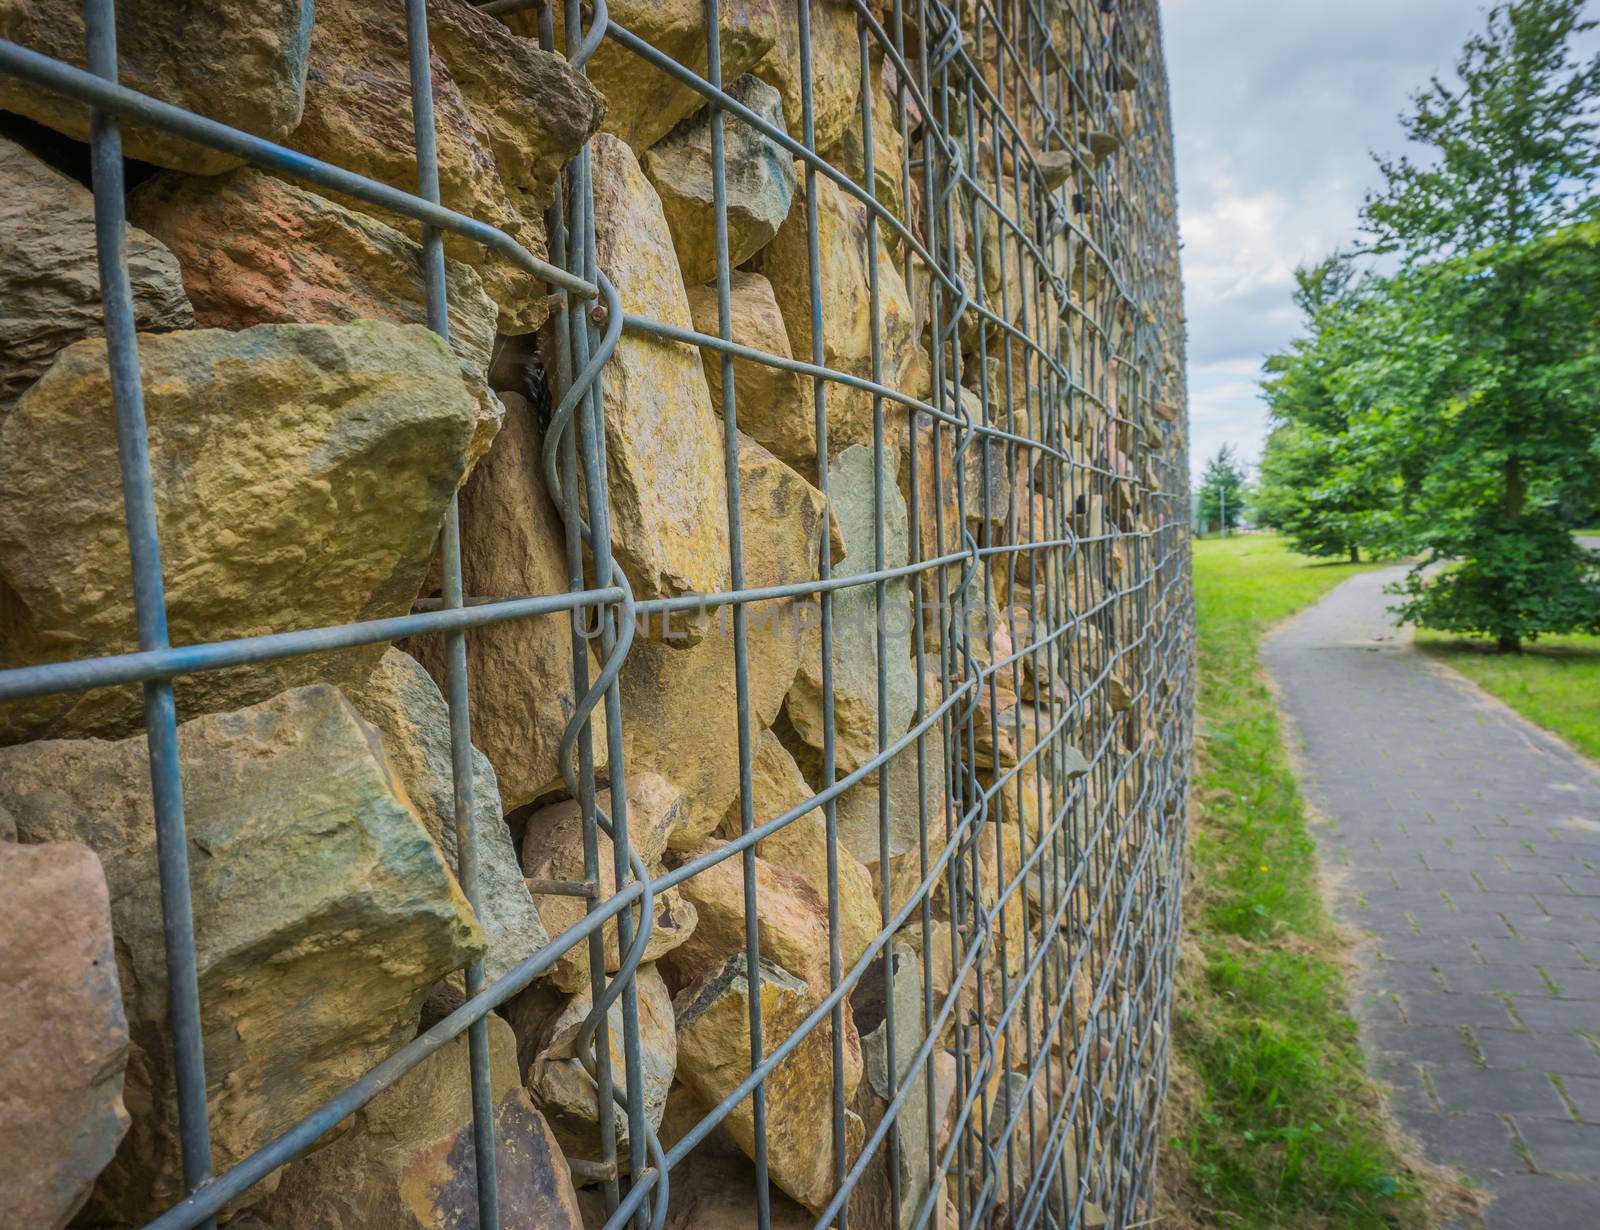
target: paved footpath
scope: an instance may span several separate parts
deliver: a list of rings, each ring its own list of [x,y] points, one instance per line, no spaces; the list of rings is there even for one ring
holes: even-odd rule
[[[1458,1167],[1495,1199],[1471,1225],[1489,1230],[1597,1230],[1600,1226],[1600,771],[1558,742],[1417,651],[1390,622],[1383,586],[1404,574],[1398,567],[1353,577],[1268,638],[1263,656],[1279,686],[1307,797],[1324,820],[1316,827],[1336,912],[1344,922],[1377,937],[1362,953],[1355,1003],[1371,1065],[1393,1087],[1395,1112],[1432,1160]]]

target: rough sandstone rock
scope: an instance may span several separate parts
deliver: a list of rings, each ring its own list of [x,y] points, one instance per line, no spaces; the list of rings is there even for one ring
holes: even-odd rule
[[[695,284],[713,280],[717,272],[711,112],[704,109],[678,125],[641,157],[641,167],[659,194],[685,283]],[[789,212],[796,188],[795,165],[790,155],[768,137],[731,115],[723,120],[728,269],[742,265],[773,238]],[[784,125],[779,92],[756,76],[746,74],[727,87],[730,96],[781,130]]]
[[[625,332],[604,371],[603,390],[613,551],[641,599],[726,590],[729,586],[726,477],[723,470],[722,424],[712,409],[699,356],[692,347]],[[613,281],[625,310],[686,328],[692,325],[687,299],[660,202],[626,143],[603,133],[591,143],[598,263]]]
[[[829,991],[829,938],[827,906],[801,875],[759,857],[755,861],[756,889],[754,903],[761,957],[777,964],[806,983],[814,997],[820,998]],[[691,937],[662,960],[674,986],[681,990],[706,971],[721,965],[727,958],[746,949],[746,902],[744,891],[742,854],[734,854],[700,871],[682,883],[681,892],[696,908],[698,923]],[[687,854],[692,859],[722,849],[727,843],[710,841]]]
[[[605,106],[597,91],[558,56],[548,53],[462,0],[433,0],[428,7],[442,204],[504,230],[535,255],[543,255],[544,239],[540,216],[557,172],[598,126]],[[362,0],[319,0],[311,46],[304,119],[288,142],[295,148],[411,193],[417,186],[406,39],[399,16]],[[536,330],[547,316],[546,287],[524,269],[476,242],[447,235],[446,251],[480,271],[486,291],[499,307],[501,332],[518,333]],[[350,202],[416,236],[418,226],[363,203]]]
[[[367,682],[346,690],[346,696],[361,717],[380,732],[385,759],[400,794],[411,806],[439,848],[449,868],[459,867],[448,707],[439,688],[420,663],[399,650],[390,647]],[[494,767],[477,748],[472,749],[478,865],[478,917],[489,945],[484,960],[485,978],[492,982],[549,941],[526,884],[509,828],[504,821]]]
[[[85,187],[60,173],[15,142],[0,140],[0,300],[5,306],[0,316],[0,417],[46,369],[59,351],[76,340],[104,334],[97,265],[92,194]],[[136,325],[144,331],[190,328],[196,323],[173,254],[143,230],[130,226],[126,232],[127,266]]]
[[[375,734],[333,688],[319,685],[290,691],[252,708],[198,718],[179,727],[213,1155],[218,1170],[232,1165],[355,1080],[413,1035],[423,1000],[439,978],[483,955],[484,935],[428,833],[394,788]],[[173,1076],[167,1056],[170,1027],[159,881],[145,739],[42,741],[0,751],[0,806],[15,817],[22,842],[80,841],[97,851],[104,865],[132,1048],[126,1079],[131,1134],[95,1189],[90,1213],[117,1222],[144,1220],[182,1195]],[[270,1182],[240,1199],[247,1205],[268,1195]]]
[[[122,1098],[129,1035],[118,983],[105,878],[94,851],[74,842],[24,846],[0,841],[0,900],[5,901],[5,923],[0,928],[0,981],[5,987],[6,1007],[0,1019],[0,1201],[13,1225],[59,1230],[84,1203],[98,1174],[110,1161],[130,1122]]]
[[[738,428],[802,474],[814,474],[817,466],[816,424],[811,380],[791,371],[737,358],[732,364]],[[730,337],[736,343],[784,358],[793,358],[783,318],[770,282],[760,274],[734,270],[730,276]],[[688,297],[694,329],[711,336],[720,336],[719,304],[715,286],[689,286]],[[708,349],[701,352],[712,406],[719,415],[723,413],[722,356]]]
[[[831,1019],[826,1014],[765,1080],[767,1156],[771,1181],[816,1214],[825,1206],[833,1191],[834,1160],[830,1134],[821,1126],[831,1121],[833,1068]],[[746,955],[741,952],[708,972],[674,999],[679,1035],[679,1075],[684,1083],[706,1106],[715,1106],[751,1073],[750,984]],[[762,957],[755,992],[761,997],[763,1054],[769,1054],[792,1036],[816,1003],[803,981]],[[847,1101],[854,1097],[863,1072],[860,1040],[847,1004],[843,1014],[844,1093]],[[750,1098],[737,1104],[721,1124],[748,1156],[753,1156],[755,1140]]]
[[[816,178],[824,365],[863,378],[873,378],[873,319],[867,208],[827,178]],[[768,278],[778,299],[794,356],[812,361],[812,315],[805,183],[800,183],[790,214],[776,237],[755,258],[751,267]],[[880,227],[878,250],[879,383],[918,398],[928,393],[928,362],[919,345],[913,309],[901,275],[887,250],[888,228]],[[849,446],[873,443],[873,394],[834,383],[826,387],[830,456]],[[885,441],[898,442],[907,411],[900,403],[884,402]]]
[[[691,849],[715,829],[739,791],[739,774],[733,622],[729,608],[720,608],[709,621],[701,641],[688,647],[674,642],[635,641],[621,672],[625,748],[630,775],[648,769],[671,779],[683,792],[690,811],[670,838],[673,849]],[[821,493],[755,442],[741,437],[739,450],[746,588],[764,588],[817,578],[825,512]],[[805,629],[815,611],[807,600],[790,598],[748,604],[746,608],[749,696],[752,736],[775,720],[799,666]]]
[[[604,127],[639,154],[666,135],[676,124],[706,106],[705,96],[643,61],[638,55],[611,38],[602,41],[586,66],[587,74],[607,100]],[[611,20],[703,78],[708,70],[708,37],[703,0],[618,0],[608,5]],[[793,16],[781,16],[784,0],[728,0],[720,5],[721,78],[725,83],[734,81],[764,58],[773,46],[785,21],[793,25]],[[536,11],[509,17],[510,28],[530,37],[537,37],[539,16]],[[555,6],[555,47],[567,48],[562,5]]]
[[[665,1230],[749,1230],[752,1219],[752,1194],[757,1180],[752,1162],[729,1141],[713,1133],[672,1168],[669,1207]],[[782,1192],[769,1189],[771,1230],[814,1230],[816,1218]]]
[[[879,730],[877,631],[880,618],[874,584],[868,583],[835,591],[833,602],[833,672],[836,764],[841,774],[853,771],[877,755]],[[830,493],[844,539],[844,557],[832,567],[835,578],[874,572],[876,510],[873,449],[857,445],[843,452],[830,467]],[[891,743],[908,729],[915,709],[915,671],[911,660],[909,586],[903,577],[886,582],[886,596],[881,618],[885,633],[887,689],[886,735]],[[796,733],[810,747],[820,752],[824,738],[821,627],[809,634],[802,662],[787,701],[787,712]],[[889,569],[907,563],[907,511],[886,458],[881,516],[884,533],[884,565]]]
[[[824,150],[834,146],[857,111],[860,80],[858,39],[855,10],[847,0],[809,0],[815,149]],[[776,46],[752,71],[780,89],[789,134],[798,141],[804,141],[799,30],[796,0],[785,0],[776,29]]]
[[[578,802],[570,800],[540,809],[527,818],[522,850],[522,866],[530,879],[585,880],[582,815]],[[669,839],[687,814],[687,802],[676,785],[650,772],[629,772],[627,780],[627,818],[630,843],[649,872],[656,874]],[[656,894],[654,922],[643,960],[652,961],[683,942],[696,927],[696,910],[674,888]],[[550,981],[567,993],[579,993],[590,987],[589,945],[586,941],[564,951],[549,974]],[[535,899],[548,930],[556,937],[582,919],[586,911],[582,898],[537,893]],[[599,877],[602,899],[616,893],[614,846],[603,830],[598,831]],[[616,972],[620,964],[618,929],[614,921],[603,926],[607,973]],[[598,791],[597,805],[613,816],[611,790]]]
[[[421,327],[366,322],[352,325],[264,325],[238,333],[210,330],[141,336],[139,345],[172,641],[183,644],[407,613],[424,574],[440,521],[465,468],[475,410],[461,383],[458,362],[441,340]],[[0,667],[132,650],[136,635],[105,343],[91,338],[66,349],[0,428]],[[351,684],[367,677],[384,651],[382,644],[187,677],[178,685],[181,713],[194,714],[236,707],[315,679]],[[142,707],[135,687],[32,700],[0,710],[0,741],[82,734],[121,735],[138,727]]]
[[[198,325],[235,330],[266,323],[341,323],[369,319],[427,325],[425,280],[421,244],[377,219],[250,167],[217,178],[165,173],[140,186],[130,200],[130,216],[168,246],[177,258]],[[451,348],[461,361],[464,381],[480,407],[472,453],[474,460],[486,450],[500,425],[503,410],[484,384],[496,336],[497,310],[473,268],[453,259],[445,260]]]
[[[563,1150],[573,1158],[597,1159],[600,1155],[599,1113],[595,1083],[576,1057],[575,1040],[593,1005],[588,988],[565,1000],[557,1013],[542,1025],[535,1040],[536,1057],[524,1075],[535,1104],[547,1117]],[[654,963],[641,965],[636,974],[643,1107],[653,1129],[660,1125],[676,1069],[677,1041],[671,996]],[[625,1030],[620,997],[608,1011],[608,1047],[616,1092],[626,1097]],[[629,1126],[624,1106],[612,1106],[619,1157],[628,1158]]]
[[[496,768],[504,810],[512,811],[562,786],[558,744],[579,700],[574,686],[571,624],[561,613],[507,621],[472,630],[466,644],[473,738]],[[506,421],[490,450],[463,486],[460,497],[463,590],[469,595],[507,597],[559,593],[570,588],[564,529],[545,488],[541,455],[542,440],[532,409],[521,396],[505,394]],[[443,635],[407,639],[406,646],[443,685],[447,673]],[[604,773],[609,762],[603,704],[590,717],[596,771]],[[592,648],[587,651],[589,680],[599,675],[599,660]]]
[[[802,876],[826,908],[828,900],[828,841],[824,809],[819,805],[756,844],[761,859]],[[772,731],[762,731],[752,757],[753,823],[758,827],[815,796],[791,754]],[[854,966],[880,927],[879,904],[869,871],[841,843],[836,854],[841,959],[845,970]],[[730,839],[740,832],[740,806],[736,799],[718,832]]]
[[[445,1045],[358,1111],[347,1134],[286,1167],[276,1194],[259,1210],[268,1222],[285,1230],[343,1230],[356,1226],[401,1230],[473,1230],[478,1226],[476,1176],[467,1037],[463,1034]],[[583,1225],[563,1154],[549,1128],[519,1083],[513,1032],[504,1021],[490,1013],[488,1026],[499,1206],[503,1225],[556,1230],[580,1230]]]
[[[283,141],[301,121],[314,0],[191,0],[179,5],[166,0],[122,0],[117,6],[118,77],[124,86],[273,141]],[[85,28],[80,0],[0,0],[0,36],[81,68],[85,66]],[[90,139],[90,110],[77,102],[7,74],[0,74],[0,110],[18,112],[84,143]],[[201,174],[216,174],[238,165],[240,159],[155,130],[123,124],[123,144],[126,157]]]
[[[877,1128],[891,1103],[904,1087],[907,1093],[889,1130],[896,1146],[879,1148],[868,1173],[881,1184],[881,1201],[887,1206],[895,1189],[900,1193],[898,1221],[885,1214],[880,1224],[912,1225],[928,1188],[929,1105],[925,1069],[913,1065],[924,1040],[922,964],[919,954],[897,943],[891,951],[891,973],[886,980],[883,955],[866,973],[852,996],[864,1057],[863,1101],[869,1104],[862,1116],[869,1134]],[[894,1015],[894,1039],[891,1053],[884,1003],[892,1004]],[[860,1004],[864,994],[874,1001],[869,1022]],[[890,1180],[890,1165],[898,1170],[897,1178]]]

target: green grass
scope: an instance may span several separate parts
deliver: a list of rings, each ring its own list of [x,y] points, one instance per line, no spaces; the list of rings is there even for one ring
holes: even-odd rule
[[[1461,673],[1536,724],[1554,732],[1585,755],[1600,760],[1600,647],[1600,636],[1551,636],[1527,643],[1523,654],[1497,654],[1490,642],[1419,629],[1416,635],[1417,646]]]
[[[1342,938],[1330,920],[1319,887],[1316,849],[1283,745],[1277,711],[1256,655],[1267,629],[1367,565],[1321,564],[1293,554],[1275,537],[1247,536],[1195,543],[1202,737],[1197,755],[1191,846],[1192,880],[1185,906],[1188,944],[1174,1027],[1174,1099],[1170,1114],[1166,1226],[1279,1228],[1424,1226],[1431,1207],[1383,1111],[1381,1096],[1366,1073],[1347,999]]]

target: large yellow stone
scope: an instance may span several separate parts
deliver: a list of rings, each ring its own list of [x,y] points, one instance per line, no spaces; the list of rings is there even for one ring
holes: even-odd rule
[[[453,1230],[476,1225],[476,1170],[467,1036],[461,1034],[357,1111],[348,1134],[286,1167],[276,1195],[261,1210],[271,1225],[299,1230],[343,1230],[358,1226],[402,1230]],[[516,1047],[510,1026],[492,1013],[487,1017],[499,1208],[503,1226],[537,1226],[544,1230],[580,1230],[583,1224],[562,1149],[518,1079]]]
[[[414,1036],[423,999],[442,976],[484,955],[485,936],[429,834],[394,786],[374,732],[333,688],[321,685],[292,690],[252,708],[201,717],[179,728],[213,1159],[220,1171],[272,1139]],[[0,810],[12,814],[23,842],[80,841],[98,852],[105,870],[119,972],[132,1041],[126,1100],[133,1121],[129,1137],[96,1187],[90,1214],[95,1221],[141,1222],[182,1196],[162,908],[146,744],[143,735],[112,743],[96,740],[41,741],[0,751]],[[271,1180],[241,1198],[248,1205],[270,1194]]]
[[[816,427],[812,379],[751,360],[737,359],[732,362],[738,428],[801,473],[814,474],[817,466]],[[769,280],[759,274],[734,269],[730,277],[730,332],[733,342],[782,358],[793,358],[783,316]],[[689,287],[689,304],[695,330],[714,337],[720,335],[719,303],[715,285]],[[719,415],[723,412],[722,354],[706,348],[701,354],[712,404]]]
[[[809,8],[815,148],[824,151],[835,144],[854,114],[859,97],[859,48],[854,7],[844,0],[808,0]],[[752,70],[780,90],[789,134],[797,141],[804,141],[798,0],[781,0],[774,49]]]
[[[563,61],[462,0],[436,0],[428,5],[441,203],[507,232],[535,255],[545,254],[541,213],[557,172],[598,126],[605,109],[598,92]],[[418,189],[404,15],[363,0],[319,0],[311,43],[309,81],[303,119],[287,142],[294,148],[411,193]],[[447,235],[446,251],[477,269],[499,310],[502,333],[534,331],[547,316],[546,287],[523,268],[476,242]],[[417,235],[417,226],[364,203],[349,202]]]
[[[828,841],[824,809],[819,805],[756,844],[759,857],[800,875],[826,906],[828,899]],[[794,758],[771,731],[762,731],[752,759],[752,821],[757,827],[815,797]],[[845,970],[853,967],[880,927],[879,904],[868,869],[841,843],[836,851],[841,960]],[[719,832],[730,839],[740,832],[740,804],[735,800]]]
[[[243,331],[202,330],[140,336],[139,345],[171,639],[186,644],[405,614],[419,589],[443,514],[463,474],[475,428],[475,406],[462,385],[458,361],[441,339],[420,326],[367,322],[345,325],[266,325]],[[0,432],[0,667],[132,651],[137,645],[106,344],[96,339],[73,344],[20,400]],[[185,677],[177,686],[179,711],[184,716],[236,707],[313,680],[360,682],[385,651],[382,644]],[[73,734],[121,735],[139,727],[139,690],[129,687],[42,698],[0,708],[0,742]]]
[[[699,355],[693,347],[625,332],[602,374],[613,551],[641,599],[726,590],[729,583],[726,476],[724,472],[721,421],[713,412]],[[684,328],[693,325],[671,238],[658,198],[626,143],[603,133],[591,143],[598,262],[614,283],[626,310]]]
[[[563,786],[558,745],[579,699],[573,684],[571,625],[565,615],[554,613],[484,626],[467,633],[468,690],[474,742],[496,767],[504,810],[511,811]],[[491,449],[463,486],[460,499],[462,576],[465,594],[477,596],[510,597],[559,593],[570,588],[564,527],[545,489],[541,437],[532,409],[521,396],[507,393],[507,420]],[[406,646],[443,685],[447,676],[444,637],[433,635],[408,639]],[[590,717],[592,748],[597,769],[604,772],[609,760],[603,704]],[[590,682],[599,674],[599,659],[592,646],[586,650]]]
[[[670,838],[673,849],[690,849],[716,828],[739,789],[737,698],[732,611],[722,607],[707,620],[702,638],[692,646],[674,641],[635,641],[621,674],[625,748],[630,775],[649,769],[673,781],[683,792],[690,812]],[[822,495],[794,471],[751,440],[740,439],[740,455],[746,588],[762,588],[816,579],[825,516]],[[805,599],[789,598],[747,604],[749,702],[753,737],[773,722],[794,680],[814,608]]]
[[[121,85],[270,140],[282,141],[301,121],[313,0],[185,0],[121,0],[117,5],[118,77]],[[0,0],[0,36],[82,69],[85,65],[86,32],[80,0]],[[90,138],[90,108],[6,73],[0,75],[0,110],[23,114],[84,143]],[[160,131],[122,124],[124,154],[130,158],[203,174],[215,174],[238,165],[242,160]]]
[[[682,991],[674,1001],[679,1031],[679,1075],[704,1106],[715,1106],[751,1073],[750,999],[753,993],[760,996],[763,1054],[769,1054],[794,1034],[816,1003],[804,981],[763,958],[752,990],[745,953],[740,952]],[[831,1019],[826,1014],[765,1079],[767,1156],[771,1181],[815,1213],[824,1208],[833,1193],[834,1158],[827,1124],[831,1122],[833,1071]],[[853,1098],[863,1073],[861,1045],[847,1001],[843,1013],[843,1085],[846,1102]],[[751,1098],[738,1103],[721,1124],[748,1156],[754,1156],[755,1138]]]
[[[597,85],[608,102],[603,130],[620,138],[640,154],[684,119],[706,106],[705,96],[651,65],[614,39],[603,39],[586,66],[587,76]],[[704,0],[616,0],[608,5],[610,20],[704,78],[708,69],[708,42]],[[729,84],[767,55],[779,35],[781,0],[725,0],[720,5],[721,80]],[[538,35],[538,9],[509,18],[510,27],[531,37]],[[555,5],[556,48],[566,51],[563,5]]]
[[[817,178],[817,205],[823,365],[859,378],[872,379],[874,311],[867,208],[827,178]],[[792,208],[775,238],[755,257],[752,267],[769,279],[777,296],[794,355],[808,362],[814,359],[805,183],[803,175]],[[890,231],[880,226],[877,247],[879,289],[876,314],[880,353],[878,383],[916,397],[927,396],[927,361],[920,348],[911,300],[886,243]],[[831,381],[826,389],[830,457],[849,446],[874,442],[872,393]],[[897,441],[909,411],[898,402],[884,402],[885,441]]]

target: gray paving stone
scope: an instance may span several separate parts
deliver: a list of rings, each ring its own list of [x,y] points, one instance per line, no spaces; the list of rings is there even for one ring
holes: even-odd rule
[[[1578,947],[1565,941],[1525,939],[1497,939],[1483,938],[1472,945],[1486,963],[1515,965],[1530,964],[1563,968],[1589,969],[1593,967]]]
[[[1487,1230],[1600,1230],[1600,1171],[1600,1123],[1577,1121],[1548,1074],[1560,1074],[1568,1100],[1587,1119],[1600,1101],[1600,1056],[1578,1031],[1600,1029],[1600,997],[1586,998],[1600,982],[1600,834],[1572,825],[1572,817],[1600,818],[1600,771],[1439,665],[1419,655],[1389,625],[1383,588],[1405,572],[1388,568],[1352,579],[1270,638],[1262,653],[1291,717],[1309,794],[1330,823],[1317,834],[1329,866],[1339,864],[1336,912],[1345,923],[1377,934],[1361,951],[1357,1006],[1372,1067],[1396,1086],[1395,1104],[1433,1161],[1464,1167],[1496,1198],[1481,1220]],[[1529,1174],[1506,1129],[1508,1112],[1543,1174]],[[1557,999],[1539,973],[1542,967],[1571,997]],[[1434,966],[1441,967],[1448,992],[1435,989]]]
[[[1551,1119],[1515,1117],[1514,1122],[1518,1133],[1527,1147],[1536,1171],[1543,1174],[1557,1174],[1600,1179],[1600,1125]],[[1593,1212],[1600,1213],[1599,1206]]]
[[[1434,1095],[1441,1108],[1448,1112],[1570,1119],[1570,1112],[1553,1082],[1544,1073],[1513,1071],[1469,1065],[1455,1065],[1447,1068],[1427,1069]]]
[[[1536,967],[1453,963],[1439,966],[1447,990],[1462,993],[1522,993],[1534,995],[1549,994],[1549,988]]]
[[[1600,1204],[1600,1183],[1580,1182],[1535,1175],[1505,1177],[1493,1185],[1494,1200],[1483,1213],[1484,1230],[1595,1230]]]
[[[1527,1163],[1516,1145],[1514,1133],[1505,1119],[1491,1116],[1412,1112],[1399,1115],[1401,1125],[1433,1155],[1452,1158],[1454,1164],[1470,1171],[1491,1171],[1500,1174],[1522,1174],[1528,1171]]]
[[[1574,1033],[1557,1033],[1492,1029],[1477,1029],[1472,1031],[1474,1041],[1490,1067],[1535,1071],[1572,1076],[1600,1076],[1600,1053],[1584,1038]]]
[[[1513,995],[1511,1002],[1514,1013],[1523,1025],[1532,1030],[1577,1033],[1581,1031],[1600,1032],[1600,1015],[1594,1003],[1588,1001],[1533,997]],[[1552,971],[1559,978],[1560,974]]]
[[[1407,990],[1397,992],[1401,1012],[1406,1023],[1415,1025],[1504,1027],[1513,1023],[1500,996]]]

